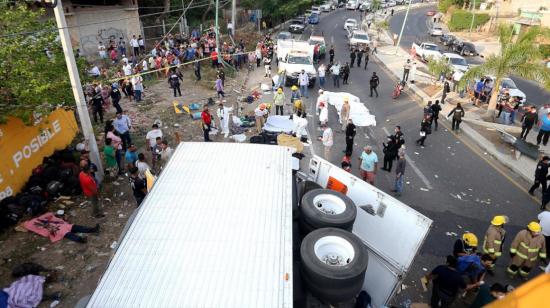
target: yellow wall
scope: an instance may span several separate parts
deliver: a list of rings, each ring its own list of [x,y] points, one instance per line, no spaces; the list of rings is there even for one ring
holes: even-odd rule
[[[78,127],[73,112],[62,109],[57,109],[39,124],[34,126],[26,126],[20,119],[10,118],[6,124],[0,125],[0,151],[2,159],[0,162],[0,200],[12,195],[17,194],[23,187],[32,173],[33,169],[42,163],[44,157],[52,155],[55,150],[63,149],[71,143],[78,131]]]

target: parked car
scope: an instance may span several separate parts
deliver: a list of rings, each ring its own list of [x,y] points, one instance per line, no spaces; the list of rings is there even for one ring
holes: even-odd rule
[[[519,97],[521,103],[525,103],[526,101],[526,94],[518,88],[513,80],[509,78],[503,78],[501,81],[499,92],[504,88],[507,88],[511,97]]]
[[[386,2],[388,6],[389,7],[393,7],[397,5],[396,1],[391,0]]]
[[[358,1],[353,0],[349,0],[346,4],[346,9],[351,10],[356,10],[358,7],[359,6]]]
[[[439,36],[443,35],[443,30],[441,26],[437,25],[433,25],[430,30],[430,35],[433,36]]]
[[[321,5],[320,8],[322,12],[330,12],[331,10],[332,5],[329,3],[325,3]]]
[[[289,30],[290,33],[303,33],[306,27],[306,24],[303,19],[299,18],[295,18],[290,21]]]
[[[356,29],[358,29],[358,23],[356,19],[350,18],[348,20],[347,18],[344,24],[344,29],[350,31],[350,30],[352,31]]]
[[[436,11],[434,10],[430,10],[426,12],[426,16],[434,16],[436,13]]]
[[[324,58],[325,57],[326,49],[326,44],[325,40],[323,36],[315,36],[313,35],[309,37],[308,43],[311,45],[319,45],[319,56],[320,58]]]
[[[312,6],[312,8],[311,9],[313,14],[317,14],[319,15],[321,14],[321,10],[320,6]]]
[[[469,66],[466,60],[461,56],[457,54],[453,53],[443,53],[443,60],[444,58],[451,67],[452,67],[453,71],[459,71],[466,72],[469,68]]]
[[[453,51],[461,55],[466,56],[475,56],[479,55],[473,43],[456,40],[454,44],[453,45]]]
[[[318,24],[320,20],[320,18],[318,14],[314,13],[312,13],[308,18],[308,23],[311,24]]]
[[[370,2],[365,2],[361,4],[359,8],[360,11],[363,12],[367,11],[371,11],[372,7],[372,3]]]
[[[456,40],[456,38],[454,35],[448,34],[443,34],[439,39],[440,43],[445,46],[452,46]]]

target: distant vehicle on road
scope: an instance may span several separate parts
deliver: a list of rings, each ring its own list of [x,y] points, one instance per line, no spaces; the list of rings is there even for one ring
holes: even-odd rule
[[[388,1],[385,3],[389,6],[387,7],[393,7],[397,5],[397,2],[392,0]]]
[[[436,11],[434,10],[430,10],[426,12],[426,16],[434,16],[436,13]]]
[[[440,43],[445,46],[451,46],[455,43],[456,39],[457,38],[453,35],[447,34],[443,34],[439,39]]]
[[[288,40],[292,39],[292,34],[290,32],[286,31],[281,31],[277,36],[277,41],[282,40]]]
[[[320,6],[312,6],[311,10],[312,12],[312,14],[316,14],[321,15],[321,10]]]
[[[332,8],[331,9],[332,5],[329,3],[325,3],[321,5],[320,8],[322,12],[330,12]]]
[[[443,57],[452,68],[454,73],[454,71],[459,71],[466,72],[469,68],[469,66],[466,60],[461,56],[457,54],[453,53],[443,53]]]
[[[308,23],[311,24],[318,24],[320,20],[320,18],[318,14],[314,13],[312,13],[308,18]]]
[[[358,23],[356,19],[350,18],[348,20],[347,18],[344,24],[344,29],[350,31],[354,31],[352,30],[358,29]]]
[[[303,19],[299,18],[295,18],[290,21],[289,30],[290,33],[303,33],[306,27],[306,24]]]
[[[442,36],[443,34],[443,30],[441,26],[437,25],[433,25],[429,32],[431,36]]]
[[[461,55],[466,56],[475,56],[479,55],[473,43],[456,40],[453,45],[453,51]]]
[[[366,46],[370,44],[370,39],[368,33],[364,31],[359,30],[355,30],[350,33],[349,38],[349,43],[350,49],[351,49],[362,46]]]
[[[412,45],[412,47],[415,51],[416,55],[420,57],[422,60],[427,62],[431,58],[436,59],[440,59],[442,55],[439,50],[439,48],[436,44],[428,42],[423,42],[416,40]]]
[[[372,3],[370,2],[365,2],[360,5],[359,10],[363,12],[367,11],[371,11],[372,9]]]
[[[325,40],[323,36],[313,36],[313,35],[309,38],[308,43],[311,45],[316,46],[314,45],[319,45],[319,56],[320,58],[324,58],[325,57],[326,49],[326,45]]]
[[[349,10],[356,10],[359,6],[358,1],[353,0],[349,0],[346,4],[346,9]]]

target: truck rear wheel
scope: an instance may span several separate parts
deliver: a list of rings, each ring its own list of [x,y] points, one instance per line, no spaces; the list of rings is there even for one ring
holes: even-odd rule
[[[334,304],[343,302],[352,299],[361,291],[368,262],[368,254],[366,248],[358,237],[347,231],[334,228],[324,228],[313,231],[303,239],[300,249],[301,267],[302,279],[307,289],[315,296],[324,301]]]
[[[304,235],[316,229],[330,227],[343,229],[351,231],[357,214],[357,209],[353,201],[348,197],[342,193],[327,189],[314,189],[307,192],[302,196],[300,207],[301,226]]]

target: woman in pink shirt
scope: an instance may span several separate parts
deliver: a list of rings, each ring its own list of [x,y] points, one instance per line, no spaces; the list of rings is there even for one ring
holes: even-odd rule
[[[119,170],[119,174],[122,174],[122,163],[121,161],[122,157],[121,153],[122,149],[122,140],[117,134],[113,125],[108,126],[108,133],[107,131],[106,138],[111,138],[111,145],[115,150],[115,155],[117,163]]]

